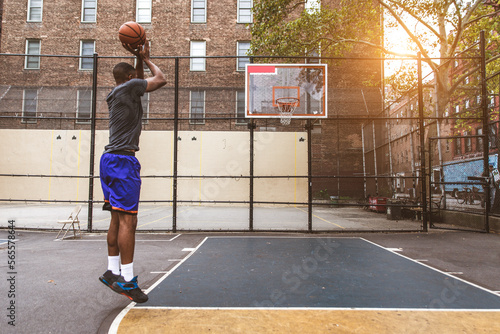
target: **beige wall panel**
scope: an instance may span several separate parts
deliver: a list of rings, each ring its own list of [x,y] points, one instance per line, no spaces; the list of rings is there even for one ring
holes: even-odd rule
[[[85,176],[89,173],[90,131],[75,130],[0,130],[0,137],[2,142],[7,144],[2,145],[1,152],[5,158],[0,164],[0,173],[8,173],[38,175]],[[65,178],[47,177],[45,178],[2,178],[0,190],[2,197],[7,196],[14,199],[31,199],[72,200],[88,200],[88,178]],[[99,144],[100,134],[96,134],[96,148]],[[97,160],[100,156],[99,150],[96,149]]]
[[[142,179],[141,194],[141,200],[172,200],[172,177],[157,177],[151,178],[148,176],[169,176],[173,175],[173,131],[143,131],[140,140],[140,150],[136,155],[141,164],[141,175]]]
[[[178,184],[178,199],[193,201],[249,201],[249,178],[238,178],[238,176],[249,176],[249,132],[223,132],[180,131],[178,176],[193,176],[193,178],[180,178]],[[3,144],[1,148],[0,173],[9,174],[84,176],[89,174],[90,130],[0,130],[0,138]],[[307,175],[307,144],[298,140],[306,135],[301,133],[266,133],[255,133],[255,175]],[[141,150],[136,154],[142,166],[143,185],[140,200],[172,200],[172,178],[152,178],[144,177],[153,175],[168,176],[173,174],[173,131],[143,131],[140,144]],[[37,178],[3,177],[0,180],[0,197],[15,199],[88,200],[88,178]],[[257,179],[255,183],[255,201],[307,201],[307,182],[303,179]],[[108,139],[108,130],[96,131],[95,155],[95,175],[99,175],[99,161]],[[103,197],[99,179],[94,179],[94,199],[100,201]],[[235,176],[235,178],[218,178],[200,179],[199,176]]]
[[[307,141],[300,141],[300,137],[307,140],[307,133],[290,133],[260,132],[255,134],[255,176],[307,176]],[[307,179],[303,178],[297,179],[271,178],[265,178],[263,179],[256,179],[254,186],[254,200],[258,201],[303,202],[307,202]]]
[[[179,193],[179,200],[200,201],[211,201],[215,200],[228,201],[247,201],[249,194],[248,179],[234,178],[214,178],[200,179],[199,176],[240,176],[249,174],[249,157],[248,148],[249,134],[245,132],[199,132],[181,131],[178,136],[182,138],[179,142],[179,176],[195,176],[193,179],[180,178],[178,187]]]

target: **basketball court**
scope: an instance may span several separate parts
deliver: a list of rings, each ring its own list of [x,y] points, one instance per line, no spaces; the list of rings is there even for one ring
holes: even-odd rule
[[[363,238],[297,237],[214,237],[206,238],[194,248],[185,250],[188,254],[148,289],[149,301],[144,304],[131,303],[113,321],[109,333],[240,333],[299,332],[322,333],[330,331],[367,333],[380,332],[426,332],[455,333],[460,331],[471,332],[500,332],[500,296],[491,291],[398,254],[398,249],[385,248]]]

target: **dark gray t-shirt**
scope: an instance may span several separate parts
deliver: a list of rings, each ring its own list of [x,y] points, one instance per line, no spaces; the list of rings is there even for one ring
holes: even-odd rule
[[[105,146],[105,153],[108,152],[122,150],[130,150],[139,151],[139,138],[141,133],[143,110],[141,102],[141,96],[143,96],[147,87],[147,80],[134,78],[114,88],[108,95],[106,100],[108,105],[109,113],[109,144]]]

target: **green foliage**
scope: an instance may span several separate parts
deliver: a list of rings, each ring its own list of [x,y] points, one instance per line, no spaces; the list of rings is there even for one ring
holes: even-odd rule
[[[325,200],[329,200],[330,199],[330,195],[329,194],[328,189],[324,189],[319,191],[318,192],[315,197],[317,199]]]
[[[327,57],[342,56],[351,51],[353,42],[359,40],[378,40],[377,33],[379,27],[373,26],[373,22],[379,22],[376,8],[367,4],[372,2],[368,0],[350,1],[341,1],[339,8],[322,7],[318,10],[307,11],[304,7],[304,1],[290,0],[255,0],[254,5],[254,22],[251,27],[252,38],[250,54],[255,55],[284,56],[295,56],[302,57],[309,55],[320,54]]]

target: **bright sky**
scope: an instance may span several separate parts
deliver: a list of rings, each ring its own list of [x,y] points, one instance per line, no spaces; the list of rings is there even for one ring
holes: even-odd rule
[[[393,28],[385,27],[384,31],[385,35],[385,41],[384,41],[386,49],[400,53],[405,54],[416,56],[418,54],[410,48],[411,42],[408,37],[407,33],[400,26]],[[393,74],[401,65],[403,61],[387,61],[385,68],[385,75],[388,76]],[[423,72],[424,76],[429,73],[430,70],[424,62],[423,67]],[[416,24],[409,23],[405,21],[409,29],[416,29]],[[431,56],[435,52],[430,52]]]
[[[396,29],[397,28],[392,28],[385,31],[385,38],[386,48],[390,50],[406,54],[414,54],[409,46],[407,42],[408,36],[406,32],[402,28]]]

